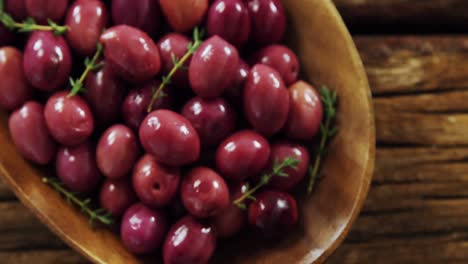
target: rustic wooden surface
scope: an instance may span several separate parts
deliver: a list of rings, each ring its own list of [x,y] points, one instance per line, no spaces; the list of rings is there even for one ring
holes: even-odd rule
[[[388,34],[375,36],[357,34],[355,40],[367,70],[374,97],[378,144],[376,168],[372,187],[363,210],[346,241],[327,262],[335,264],[374,263],[468,263],[468,35],[445,35],[441,36]],[[28,211],[21,205],[4,185],[0,182],[0,263],[86,263],[84,259],[70,249],[49,231]],[[401,28],[414,26],[417,32],[423,24],[442,23],[450,32],[450,26],[468,25],[468,0],[334,0],[350,25],[359,27],[372,22],[396,26],[401,22]],[[424,34],[427,29],[420,29]]]

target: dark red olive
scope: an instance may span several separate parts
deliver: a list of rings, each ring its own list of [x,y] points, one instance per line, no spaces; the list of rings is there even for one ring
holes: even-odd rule
[[[258,64],[254,66],[249,74],[244,91],[244,112],[250,124],[258,131],[266,136],[271,136],[280,130],[287,121],[290,101],[289,97],[289,93],[277,71],[266,65]]]
[[[209,10],[206,25],[207,31],[210,36],[217,35],[229,42],[237,47],[240,47],[248,41],[251,23],[248,9],[241,0],[218,0],[212,4]]]
[[[270,148],[268,142],[264,137],[257,133],[249,130],[245,130],[236,133],[230,136],[219,145],[216,155],[216,163],[217,167],[223,176],[231,180],[243,180],[250,177],[256,176],[262,172],[266,165],[267,165],[270,153]]]
[[[167,235],[163,247],[163,254],[164,264],[180,264],[184,263],[199,264],[203,264],[207,263],[213,254],[216,246],[216,239],[213,228],[207,225],[202,224],[190,216],[186,216],[173,225]]]
[[[117,25],[123,24],[135,27],[147,33],[151,36],[155,36],[161,28],[161,13],[160,13],[158,0],[114,0],[111,2],[112,14],[113,22]]]
[[[181,184],[181,199],[185,207],[190,214],[198,218],[204,218],[214,216],[226,209],[229,205],[229,190],[227,185],[223,178],[210,168],[206,167],[196,167],[189,172],[184,177]]]
[[[289,191],[297,185],[304,177],[306,175],[309,164],[310,159],[309,154],[306,148],[300,145],[291,143],[283,142],[272,144],[269,164],[270,172],[273,167],[275,161],[280,164],[287,158],[293,158],[298,161],[296,168],[287,168],[282,171],[288,175],[287,177],[273,177],[269,184],[272,188],[277,190],[284,191]]]
[[[104,57],[118,75],[127,81],[137,83],[147,81],[158,74],[161,68],[161,62],[158,48],[151,38],[144,32],[136,28],[125,25],[119,25],[107,29],[101,36],[100,41],[104,47]]]
[[[38,103],[33,101],[29,101],[20,108],[11,114],[9,121],[9,128],[11,137],[18,150],[23,156],[29,160],[42,165],[49,163],[55,156],[57,149],[56,143],[54,142],[47,129],[43,113],[43,106]]]
[[[266,238],[272,238],[283,237],[296,225],[298,218],[298,211],[295,199],[290,195],[286,193],[273,191],[264,191],[256,196],[256,200],[251,203],[248,210],[248,214],[249,224]]]
[[[118,124],[110,127],[104,132],[99,141],[96,151],[97,165],[103,175],[109,178],[116,179],[123,178],[129,173],[130,173],[139,155],[139,149],[138,140],[131,129],[123,125]]]
[[[119,118],[120,112],[120,108],[124,99],[126,91],[125,83],[113,73],[112,70],[106,63],[103,68],[97,71],[92,71],[88,73],[84,84],[86,91],[84,95],[92,110],[97,124],[103,126],[114,123]]]
[[[284,34],[286,27],[286,17],[284,9],[280,0],[248,0],[247,3],[252,23],[251,32],[251,39],[258,44],[263,45],[273,44],[281,40]]]
[[[15,38],[16,37],[15,33],[11,31],[2,25],[0,25],[0,46],[5,46],[14,44]]]
[[[97,188],[102,178],[96,165],[95,150],[89,142],[84,143],[73,147],[63,147],[58,150],[56,161],[56,171],[57,175],[67,188],[75,192],[91,192]]]
[[[109,20],[109,16],[107,8],[104,3],[98,0],[78,0],[68,9],[65,24],[69,27],[66,36],[71,48],[83,56],[90,56],[95,52],[97,43],[102,32],[107,25]]]
[[[121,235],[122,241],[126,248],[133,253],[138,254],[145,254],[150,253],[160,248],[167,230],[168,228],[168,223],[166,215],[163,211],[153,210],[139,203],[137,203],[129,208],[124,214],[121,225]]]
[[[123,118],[126,124],[135,131],[138,131],[140,125],[144,119],[148,114],[147,110],[152,98],[153,93],[160,85],[159,81],[151,81],[147,82],[142,85],[138,85],[131,90],[124,100],[123,104],[121,109]],[[154,103],[152,107],[153,110],[164,109],[168,109],[172,108],[173,101],[172,94],[165,92],[165,96],[159,97]]]
[[[289,88],[290,104],[289,116],[284,129],[288,137],[292,139],[307,140],[313,139],[320,131],[320,126],[323,116],[323,106],[319,95],[313,86],[303,81],[298,81]]]
[[[20,21],[24,21],[27,17],[28,16],[26,8],[26,0],[6,0],[5,3],[5,8],[6,12],[12,16],[15,20]]]
[[[225,92],[226,96],[238,105],[242,105],[244,87],[250,71],[250,67],[249,66],[246,62],[241,59],[240,58],[234,81],[231,84],[226,90]]]
[[[68,4],[68,0],[25,0],[25,5],[28,16],[32,17],[38,22],[42,24],[47,24],[47,20],[49,19],[57,22],[61,21],[66,11]]]
[[[231,84],[235,76],[239,60],[239,56],[236,48],[218,36],[214,36],[203,42],[203,43],[193,55],[189,68],[189,78],[192,89],[195,93],[201,97],[216,97],[221,95]]]
[[[179,59],[180,60],[187,52],[190,41],[185,35],[174,33],[169,33],[160,39],[158,43],[158,47],[160,52],[162,64],[162,69],[163,73],[167,75],[174,67],[173,58]],[[184,88],[189,87],[189,82],[188,71],[179,69],[172,77],[171,82],[175,87],[180,88]],[[189,59],[182,65],[185,67],[189,67],[190,59]]]
[[[201,23],[207,11],[208,7],[208,0],[160,0],[159,2],[162,10],[168,22],[173,29],[178,32],[186,32],[192,29],[197,25]]]
[[[13,47],[4,47],[0,49],[0,107],[9,110],[13,110],[19,107],[30,98],[32,97],[33,90],[26,79],[23,70],[23,56],[20,50]]]
[[[213,225],[216,231],[217,236],[223,238],[231,237],[240,231],[245,225],[247,221],[247,212],[234,204],[233,203],[234,200],[242,196],[248,189],[248,183],[244,182],[237,182],[230,186],[230,193],[231,201],[230,205],[213,219]]]
[[[141,201],[148,206],[157,208],[166,206],[172,201],[177,194],[180,178],[180,170],[176,167],[171,167],[158,163],[156,159],[152,155],[146,154],[136,164],[133,171],[133,185],[136,192]]]
[[[100,194],[99,196],[100,206],[105,209],[109,212],[114,216],[118,217],[122,216],[129,207],[133,204],[137,202],[137,198],[135,193],[133,189],[131,181],[127,179],[119,180],[113,180],[107,179],[101,188]]]
[[[25,75],[29,82],[37,89],[48,92],[54,91],[66,87],[61,87],[67,83],[71,69],[72,61],[71,53],[69,48],[63,37],[59,36],[54,36],[52,32],[46,31],[34,31],[28,39],[25,49],[24,54],[23,64]]]
[[[140,141],[147,152],[155,156],[158,161],[171,166],[179,166],[186,165],[195,161],[199,158],[200,150],[200,140],[196,131],[187,119],[180,115],[169,110],[156,110],[149,114],[145,119],[140,127],[139,131]]]
[[[286,85],[288,86],[294,83],[297,79],[299,72],[300,68],[298,60],[294,52],[287,47],[283,45],[271,45],[262,49],[253,56],[252,60],[252,64],[262,64],[267,65],[275,69],[282,77]]]
[[[211,146],[216,145],[219,143],[234,131],[236,123],[236,117],[233,109],[223,98],[209,99],[204,99],[199,97],[195,97],[186,103],[181,112],[182,115],[189,120],[199,135],[202,145]]]
[[[66,91],[56,93],[49,98],[44,109],[44,113],[47,126],[52,136],[61,144],[71,146],[80,144],[87,140],[92,133],[94,128],[94,120],[90,109],[86,102],[80,97],[76,95],[69,97]]]

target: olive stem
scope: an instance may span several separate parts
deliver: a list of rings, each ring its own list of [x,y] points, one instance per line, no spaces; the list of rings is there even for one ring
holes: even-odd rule
[[[80,207],[81,211],[89,216],[89,223],[92,228],[95,220],[97,220],[103,224],[107,225],[111,225],[114,223],[114,219],[112,217],[111,213],[107,212],[102,208],[95,210],[91,209],[89,206],[91,202],[91,199],[80,200],[75,193],[70,192],[64,188],[62,183],[57,180],[52,178],[42,178],[42,182],[49,185],[59,192],[60,194],[64,195],[68,203],[73,203]]]
[[[72,88],[68,96],[69,97],[71,97],[77,94],[81,91],[83,90],[83,84],[89,72],[98,70],[104,65],[101,63],[97,63],[97,62],[101,55],[103,51],[103,46],[99,43],[98,42],[96,51],[94,55],[91,60],[88,58],[85,59],[85,63],[84,63],[86,67],[79,79],[75,80],[74,80],[70,78],[70,84]]]

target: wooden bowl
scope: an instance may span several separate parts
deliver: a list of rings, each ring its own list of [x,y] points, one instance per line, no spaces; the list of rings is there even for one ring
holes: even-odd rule
[[[330,0],[288,0],[283,1],[288,14],[289,24],[287,37],[289,44],[300,57],[304,78],[318,86],[326,85],[339,93],[339,105],[337,121],[340,130],[330,147],[322,172],[323,179],[312,196],[300,198],[301,220],[298,228],[283,241],[268,245],[249,234],[244,234],[232,240],[221,242],[218,247],[214,262],[225,263],[263,263],[267,264],[280,263],[322,263],[341,242],[358,214],[369,187],[373,168],[375,144],[374,127],[370,93],[363,66],[350,36],[344,24]],[[22,202],[34,212],[47,226],[72,247],[90,260],[97,263],[127,264],[143,262],[124,248],[115,234],[104,228],[93,230],[88,227],[88,219],[75,208],[69,205],[53,190],[41,182],[41,178],[45,173],[26,162],[15,149],[7,130],[7,113],[0,113],[0,142],[2,149],[0,155],[0,173]]]

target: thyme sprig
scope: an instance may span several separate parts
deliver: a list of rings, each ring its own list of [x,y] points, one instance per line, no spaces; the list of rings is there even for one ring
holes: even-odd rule
[[[241,209],[246,209],[245,199],[247,199],[255,201],[257,199],[253,195],[261,188],[265,186],[270,182],[273,177],[288,177],[288,174],[283,171],[288,168],[293,168],[293,169],[297,168],[298,164],[299,164],[299,160],[289,157],[285,159],[279,164],[275,159],[271,172],[263,174],[258,184],[252,188],[249,188],[242,196],[232,202]]]
[[[91,198],[87,198],[83,200],[77,197],[78,193],[74,193],[69,191],[65,189],[64,184],[57,179],[44,177],[42,180],[44,183],[49,185],[58,192],[65,197],[66,201],[70,204],[74,204],[78,206],[84,214],[88,215],[89,219],[89,223],[90,227],[93,227],[95,221],[99,221],[101,223],[105,225],[111,225],[116,221],[112,217],[111,213],[102,208],[94,209],[90,208]]]
[[[4,0],[0,0],[0,22],[7,28],[12,31],[24,32],[41,31],[52,31],[56,35],[61,35],[67,32],[68,28],[67,26],[61,26],[57,24],[52,20],[48,19],[48,25],[41,25],[37,24],[33,18],[28,18],[22,22],[18,22],[13,19],[11,15],[7,14],[4,10]]]
[[[103,63],[98,63],[98,61],[103,51],[103,47],[99,42],[97,45],[96,51],[94,55],[91,59],[88,57],[86,58],[84,63],[86,68],[82,74],[79,78],[75,80],[71,78],[70,77],[69,82],[72,88],[68,96],[70,97],[75,95],[84,90],[83,84],[86,78],[90,71],[96,71],[102,68],[103,67]]]
[[[338,128],[334,126],[335,116],[336,118],[337,92],[331,92],[327,86],[323,86],[319,91],[324,108],[324,118],[320,127],[320,140],[319,147],[316,154],[315,161],[313,165],[309,167],[309,182],[307,190],[309,194],[312,193],[318,173],[319,173],[323,157],[326,153],[326,148],[329,142],[338,132]]]
[[[170,84],[173,76],[179,70],[187,70],[184,65],[186,61],[190,58],[193,53],[195,53],[202,43],[202,39],[204,32],[196,27],[193,32],[193,41],[189,43],[187,52],[180,59],[176,58],[174,54],[171,54],[171,58],[174,65],[170,72],[166,75],[162,77],[162,81],[158,88],[154,92],[150,103],[147,109],[147,112],[151,112],[154,104],[164,93],[163,92],[164,88]]]

